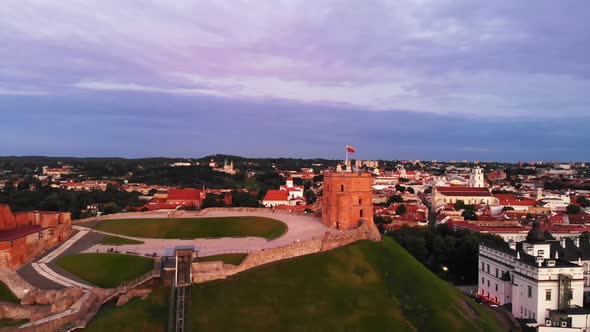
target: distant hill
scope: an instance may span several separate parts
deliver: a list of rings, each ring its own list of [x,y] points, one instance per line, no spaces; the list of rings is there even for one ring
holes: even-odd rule
[[[432,331],[503,331],[493,313],[463,295],[457,290],[434,275],[391,239],[386,238],[380,243],[364,241],[329,252],[289,260],[247,271],[226,279],[192,286],[191,295],[191,328],[196,331]]]

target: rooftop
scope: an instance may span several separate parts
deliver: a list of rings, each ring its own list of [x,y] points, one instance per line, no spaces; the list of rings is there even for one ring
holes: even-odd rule
[[[24,237],[28,235],[36,233],[41,231],[44,229],[39,225],[24,225],[18,227],[6,230],[0,230],[0,241],[9,241]]]

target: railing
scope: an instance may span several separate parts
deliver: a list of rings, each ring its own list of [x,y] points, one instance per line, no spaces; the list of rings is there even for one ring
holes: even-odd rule
[[[250,254],[250,253],[254,252],[254,250],[246,249],[229,249],[225,250],[221,250],[212,252],[209,252],[205,255],[200,255],[196,258],[198,259],[198,257],[205,257],[219,255],[223,254],[240,253]]]
[[[176,304],[175,300],[176,296],[175,285],[176,287],[174,278],[172,278],[171,283],[169,301],[169,306],[168,323],[168,327],[167,331],[170,332],[174,332],[175,320],[175,308]]]

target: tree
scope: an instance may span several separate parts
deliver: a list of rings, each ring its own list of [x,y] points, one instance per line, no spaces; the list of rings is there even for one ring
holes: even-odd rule
[[[395,188],[398,192],[402,192],[402,193],[406,191],[406,187],[404,186],[402,186],[398,184],[397,185],[396,183]]]
[[[411,194],[415,194],[415,192],[413,188],[411,187],[407,187],[407,191]]]
[[[304,197],[305,195],[306,202],[308,205],[312,205],[316,202],[317,198],[316,194],[311,190],[308,190],[304,192]]]
[[[395,211],[397,215],[402,215],[406,213],[407,209],[405,205],[403,204],[399,205],[396,209],[396,211]]]
[[[120,212],[121,210],[117,204],[116,203],[112,203],[107,205],[106,204],[103,208],[103,212],[102,210],[103,215],[112,214]]]
[[[582,207],[587,208],[585,207],[590,207],[590,200],[584,196],[578,196],[577,199],[577,203]]]
[[[510,210],[514,210],[514,208],[510,206],[505,206],[502,208],[502,212],[508,211]]]
[[[566,208],[566,213],[569,214],[577,214],[581,213],[581,207],[573,204],[569,204]]]
[[[465,209],[462,214],[465,220],[469,220],[476,221],[477,219],[477,215],[475,211],[470,209]]]
[[[389,197],[387,202],[388,204],[397,203],[401,203],[403,202],[403,198],[399,195],[394,195],[390,197]]]
[[[466,205],[463,200],[457,200],[454,206],[455,211],[464,210],[466,207]]]

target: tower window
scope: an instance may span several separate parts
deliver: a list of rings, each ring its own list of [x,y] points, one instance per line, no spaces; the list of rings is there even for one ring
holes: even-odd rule
[[[361,208],[360,213],[360,217],[363,217],[363,211]]]
[[[345,185],[341,184],[341,189],[342,193],[344,190],[344,186]]]
[[[358,200],[358,204],[361,205],[362,204],[362,200],[360,197]]]

